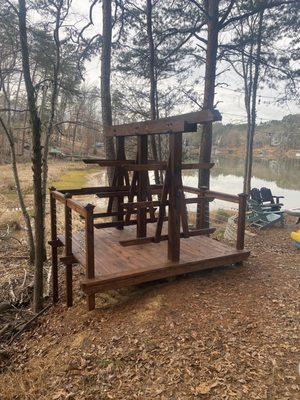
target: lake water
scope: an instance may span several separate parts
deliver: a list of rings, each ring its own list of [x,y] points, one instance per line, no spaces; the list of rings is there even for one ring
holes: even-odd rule
[[[270,188],[273,194],[283,196],[284,209],[296,208],[300,207],[300,160],[284,159],[276,161],[258,160],[254,160],[253,171],[252,186],[257,188],[266,187]],[[243,182],[244,160],[230,157],[214,157],[215,166],[211,170],[211,190],[223,192],[236,195],[243,191]],[[184,185],[197,187],[198,178],[196,170],[185,170],[183,176],[183,181]],[[211,209],[216,209],[220,208],[229,209],[237,209],[237,204],[215,200],[211,204]],[[98,198],[97,203],[100,207],[105,207],[106,200]],[[187,206],[190,211],[196,211],[196,205],[192,204]],[[150,179],[154,184],[154,174],[150,173]],[[187,197],[195,197],[195,195],[191,194]]]
[[[282,200],[285,209],[300,207],[300,160],[282,159],[277,161],[271,160],[254,160],[253,170],[252,187],[269,187],[274,195],[281,195],[285,197]],[[243,182],[244,160],[236,158],[224,157],[215,157],[213,161],[215,164],[211,171],[211,190],[219,191],[231,194],[237,194],[242,192],[243,188]],[[197,171],[185,171],[184,178],[184,185],[197,186]],[[212,204],[212,208],[235,208],[234,204],[215,200]],[[194,209],[193,205],[190,209]]]

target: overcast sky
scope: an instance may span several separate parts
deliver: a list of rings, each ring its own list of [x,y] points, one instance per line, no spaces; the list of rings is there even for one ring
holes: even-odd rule
[[[221,111],[223,123],[242,123],[246,121],[245,115],[246,116],[243,98],[242,85],[238,80],[231,76],[230,79],[223,79],[229,86],[217,87],[216,92],[216,101],[218,110]],[[259,91],[257,109],[258,123],[272,119],[277,120],[281,120],[285,115],[299,113],[300,111],[299,106],[293,102],[289,102],[281,105],[276,103],[276,98],[282,94],[282,91],[276,91],[266,88]],[[100,86],[100,64],[99,60],[95,58],[92,62],[87,65],[87,76],[86,83]],[[190,104],[190,110],[188,104],[182,112],[188,112],[195,108],[192,104]]]
[[[229,86],[220,87],[219,85],[216,89],[216,102],[218,102],[217,108],[221,112],[224,123],[241,123],[246,121],[245,116],[245,110],[243,100],[242,83],[233,72],[223,74],[222,81]],[[258,123],[271,119],[280,120],[286,115],[300,112],[299,106],[292,101],[282,105],[276,104],[276,98],[280,97],[283,93],[283,88],[278,85],[278,90],[272,90],[268,88],[264,88],[259,91],[257,109]],[[100,54],[86,65],[87,74],[86,79],[86,83],[100,87]],[[73,9],[77,14],[76,20],[80,14],[84,20],[88,12],[87,1],[78,0],[74,0],[73,5]],[[94,25],[93,32],[100,32],[101,28],[101,6],[99,3],[94,10]],[[183,112],[191,111],[192,106],[187,105]],[[201,69],[196,72],[203,76],[204,70]],[[200,93],[202,88],[199,87]]]

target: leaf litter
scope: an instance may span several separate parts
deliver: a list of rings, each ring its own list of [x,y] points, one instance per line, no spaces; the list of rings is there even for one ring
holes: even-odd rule
[[[10,348],[5,348],[6,356],[1,361],[0,387],[1,399],[53,399],[57,400],[68,399],[170,399],[174,400],[197,399],[250,399],[299,399],[299,277],[300,253],[289,244],[287,229],[273,229],[248,239],[247,245],[252,251],[252,257],[242,266],[225,268],[188,275],[169,282],[164,281],[97,295],[97,309],[91,313],[86,311],[84,297],[79,295],[78,280],[82,273],[78,267],[75,272],[75,306],[67,310],[63,301],[40,318],[38,325],[23,334]]]

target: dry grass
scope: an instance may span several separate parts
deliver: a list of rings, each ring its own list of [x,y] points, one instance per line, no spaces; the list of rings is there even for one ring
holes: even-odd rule
[[[19,204],[15,187],[14,179],[10,165],[0,165],[0,226],[16,224],[23,225],[23,220],[22,215],[19,209]],[[82,163],[78,162],[55,161],[50,161],[49,166],[49,172],[48,185],[49,187],[56,184],[58,188],[65,187],[80,187],[85,185],[89,175],[96,172],[98,170],[86,166]],[[25,201],[30,214],[33,207],[33,197],[32,190],[33,186],[31,164],[29,163],[19,165],[19,171],[20,181],[23,192],[25,195]]]
[[[82,163],[78,162],[71,162],[61,161],[49,161],[49,173],[48,178],[49,184],[60,179],[68,170],[84,170],[88,168]],[[2,194],[8,194],[15,191],[15,186],[13,174],[10,165],[0,165],[0,190]],[[18,169],[19,175],[22,189],[27,193],[32,191],[33,184],[32,177],[32,167],[30,163],[19,164]]]

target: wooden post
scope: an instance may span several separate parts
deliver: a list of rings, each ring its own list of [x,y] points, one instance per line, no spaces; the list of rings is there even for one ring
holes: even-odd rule
[[[50,207],[51,229],[51,248],[52,270],[52,297],[54,303],[58,302],[59,293],[58,292],[58,262],[57,239],[57,223],[56,204],[56,200],[51,192],[56,190],[56,188],[52,187],[50,189]]]
[[[86,208],[87,214],[85,221],[85,239],[86,261],[86,276],[88,279],[92,279],[95,277],[94,258],[94,226],[93,211],[95,206],[91,204],[87,204],[85,208]],[[87,295],[87,303],[89,312],[95,308],[95,294]]]
[[[117,160],[125,160],[125,139],[122,135],[116,139]],[[116,167],[117,171],[115,171],[115,173],[117,172],[117,186],[119,189],[123,186],[124,182],[124,170],[120,167]],[[121,204],[124,203],[124,197],[118,197],[117,200],[117,211],[120,213],[123,211]],[[120,214],[118,217],[117,216],[117,220],[122,222],[124,218],[124,216]],[[124,228],[123,224],[119,224],[121,225],[116,228],[120,230],[124,229]]]
[[[141,135],[137,137],[138,152],[137,150],[138,157],[137,158],[138,164],[147,164],[148,154],[148,135]],[[137,215],[137,236],[138,238],[147,236],[147,208],[139,208]],[[137,201],[147,201],[147,177],[148,171],[138,171],[138,186]]]
[[[72,197],[72,195],[67,193],[65,195],[65,255],[66,259],[72,256],[72,211],[67,205],[67,199]],[[66,264],[66,286],[67,306],[69,307],[73,305],[72,281],[72,262],[66,261],[65,266]]]
[[[170,178],[169,201],[168,231],[168,259],[172,261],[179,261],[180,255],[180,210],[181,212],[180,203],[180,190],[182,154],[182,136],[181,132],[176,134],[170,134],[169,137],[170,165]]]
[[[161,195],[160,200],[161,204],[159,208],[159,212],[155,236],[155,242],[159,242],[160,241],[166,210],[166,204],[170,186],[170,155],[169,157],[168,164],[166,172]]]
[[[198,212],[197,219],[197,228],[200,229],[209,228],[209,214],[207,211],[208,209],[207,204],[207,200],[204,199],[198,204],[197,209],[197,214]],[[200,186],[200,188],[199,188],[201,191],[198,197],[204,197],[208,189],[208,187],[204,186]]]
[[[246,212],[246,208],[247,194],[243,193],[242,193],[238,195],[239,197],[239,208],[238,213],[237,234],[237,242],[236,246],[237,250],[243,250],[244,248],[245,225]]]

